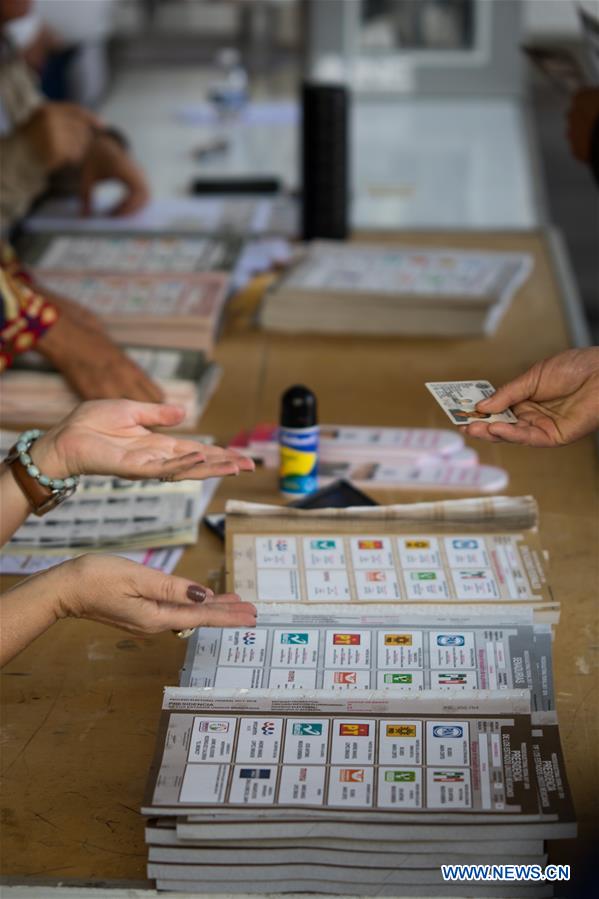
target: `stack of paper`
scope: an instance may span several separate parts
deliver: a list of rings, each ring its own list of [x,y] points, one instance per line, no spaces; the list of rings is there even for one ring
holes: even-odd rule
[[[455,430],[428,428],[374,428],[324,424],[320,429],[318,472],[319,487],[341,478],[349,480],[361,488],[437,490],[479,493],[496,492],[504,489],[508,482],[508,473],[499,467],[480,464],[475,450],[465,446],[463,437]],[[278,427],[272,424],[260,424],[250,431],[239,433],[231,445],[270,468],[278,468],[279,462]]]
[[[24,239],[22,250],[24,261],[33,266],[33,273],[41,287],[71,299],[99,316],[118,343],[201,350],[210,355],[219,331],[230,286],[231,273],[235,266],[241,249],[240,240],[232,238],[215,239],[185,236],[82,235],[63,233],[50,236],[35,236]]]
[[[194,428],[218,385],[222,372],[220,366],[207,360],[204,354],[198,351],[139,347],[128,347],[124,350],[164,391],[166,401],[184,407],[185,418],[180,427]],[[80,401],[62,376],[39,365],[39,357],[27,353],[28,358],[17,362],[19,367],[4,373],[0,382],[0,418],[5,425],[28,425],[45,426],[53,424],[65,417]]]
[[[278,331],[373,335],[470,336],[493,333],[516,292],[531,271],[532,258],[526,254],[432,249],[323,241],[316,241],[309,245],[304,256],[271,290],[264,299],[260,319],[264,328]]]
[[[202,893],[307,891],[368,896],[551,896],[551,885],[492,882],[453,883],[443,879],[441,865],[545,865],[544,839],[575,836],[576,827],[560,745],[551,672],[552,627],[558,611],[548,586],[536,530],[536,504],[529,498],[498,498],[358,509],[306,511],[232,502],[227,509],[227,585],[259,605],[257,627],[199,631],[191,637],[178,688],[166,688],[155,754],[142,811],[147,816],[148,872],[160,889]]]
[[[399,698],[382,691],[359,691],[350,696],[323,691],[286,698],[267,691],[207,691],[194,688],[168,688],[164,696],[160,746],[149,782],[142,813],[171,821],[169,846],[150,844],[148,872],[159,888],[192,892],[320,892],[386,896],[419,895],[522,896],[522,892],[499,884],[444,884],[440,864],[514,864],[506,843],[522,840],[518,858],[541,866],[546,859],[538,840],[576,835],[555,715],[545,715],[543,722],[531,715],[527,691],[478,691],[463,697],[427,692]],[[526,886],[526,896],[552,896],[551,888]]]
[[[196,543],[199,523],[218,483],[217,479],[206,481],[161,482],[156,480],[130,481],[112,477],[83,476],[76,493],[62,504],[41,518],[30,516],[16,532],[0,553],[0,569],[4,573],[32,573],[88,551],[117,553],[164,570],[173,570],[181,553],[168,550]],[[4,430],[0,435],[1,450],[4,455],[18,436]],[[209,442],[212,438],[202,438],[203,442]]]

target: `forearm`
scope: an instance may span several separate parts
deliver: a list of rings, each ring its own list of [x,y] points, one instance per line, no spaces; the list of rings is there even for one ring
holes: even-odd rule
[[[0,546],[4,545],[27,518],[31,511],[28,501],[16,481],[9,467],[5,465],[0,465],[0,507],[2,511],[0,518]],[[33,445],[30,450],[30,455],[33,463],[38,466],[41,472],[50,477],[63,478],[69,475],[64,464],[59,458],[54,450],[53,443],[53,435],[57,428],[53,428],[51,432],[40,437]],[[16,465],[22,464],[16,461]]]
[[[2,510],[0,517],[0,545],[4,546],[25,520],[30,512],[29,504],[16,482],[8,466],[2,465],[0,473],[0,506]]]
[[[65,566],[70,563],[65,563],[26,579],[0,597],[0,666],[3,666],[34,640],[52,626],[60,616],[60,602],[65,588]]]
[[[47,183],[47,174],[28,144],[18,131],[0,140],[0,154],[2,161],[0,168],[0,226],[3,233],[7,233],[14,223],[26,213],[33,200],[45,190]]]

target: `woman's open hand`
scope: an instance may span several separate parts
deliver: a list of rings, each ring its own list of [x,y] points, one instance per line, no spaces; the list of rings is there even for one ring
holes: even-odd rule
[[[180,407],[166,404],[143,403],[127,400],[100,400],[83,403],[60,423],[51,429],[33,445],[31,453],[33,460],[43,473],[53,477],[84,474],[111,475],[129,479],[164,478],[175,481],[186,479],[202,479],[236,474],[254,469],[253,462],[236,451],[203,444],[191,439],[152,432],[151,428],[176,426],[184,419],[184,412]]]
[[[62,576],[60,597],[56,611],[57,617],[85,618],[121,628],[138,635],[153,634],[168,630],[181,630],[197,627],[254,627],[256,622],[256,609],[251,603],[243,602],[237,594],[216,595],[209,589],[187,579],[163,573],[118,556],[87,554],[57,567],[54,571]]]

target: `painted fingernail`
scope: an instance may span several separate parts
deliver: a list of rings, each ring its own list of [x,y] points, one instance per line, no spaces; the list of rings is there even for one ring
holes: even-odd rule
[[[190,584],[186,592],[187,597],[194,602],[198,603],[202,603],[206,600],[207,596],[207,591],[203,587],[194,584]]]

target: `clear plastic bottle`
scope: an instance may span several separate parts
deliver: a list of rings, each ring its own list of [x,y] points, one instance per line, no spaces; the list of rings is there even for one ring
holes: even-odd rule
[[[248,75],[243,65],[239,51],[234,48],[227,47],[220,50],[217,56],[217,64],[219,73],[218,78],[210,87],[209,98],[216,107],[223,118],[237,115],[248,101]]]

